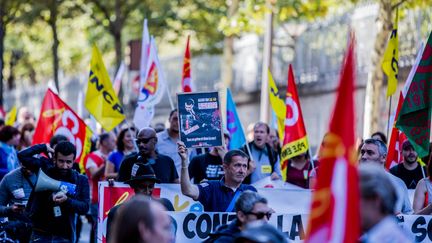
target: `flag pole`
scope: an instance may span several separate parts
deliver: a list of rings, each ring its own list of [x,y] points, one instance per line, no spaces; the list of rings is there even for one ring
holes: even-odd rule
[[[389,138],[390,122],[391,111],[392,103],[392,99],[393,95],[391,95],[389,101],[388,117],[387,128],[386,137]]]

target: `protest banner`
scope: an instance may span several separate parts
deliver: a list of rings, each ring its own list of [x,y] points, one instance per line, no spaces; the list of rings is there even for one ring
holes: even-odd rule
[[[91,144],[90,140],[92,135],[91,131],[75,112],[58,96],[49,89],[48,89],[43,100],[40,114],[33,138],[32,144],[50,143],[49,142],[52,136],[59,134],[66,136],[70,142],[74,144],[76,148],[76,161],[78,161],[82,170],[83,167],[84,158],[90,150]]]
[[[5,125],[12,126],[14,126],[16,120],[17,114],[17,107],[14,105],[11,109],[5,116]]]
[[[355,59],[355,38],[353,33],[351,33],[347,49],[341,69],[339,85],[336,101],[329,127],[329,131],[324,140],[324,144],[320,153],[320,166],[311,206],[306,242],[358,242],[360,234],[359,186],[358,181],[357,159],[355,155],[355,107],[354,102],[355,72],[356,68]]]
[[[124,110],[115,92],[102,59],[101,54],[95,44],[92,50],[92,56],[90,64],[90,70],[85,101],[85,106],[89,112],[90,112],[106,131],[110,131],[125,120]]]
[[[398,30],[398,12],[396,9],[396,15],[395,20],[388,44],[384,54],[383,59],[381,65],[384,72],[387,76],[388,85],[386,95],[387,98],[394,94],[397,90],[398,74],[399,69],[398,65],[399,57],[398,43],[399,43],[397,34]]]
[[[191,92],[194,90],[191,75],[191,57],[189,45],[190,38],[190,34],[187,39],[187,42],[184,56],[183,67],[183,71],[181,83],[183,93],[184,92]]]
[[[285,127],[284,122],[285,124],[286,112],[286,106],[284,101],[281,97],[279,93],[279,91],[271,73],[269,69],[268,72],[268,80],[269,86],[268,84],[270,104],[277,119],[277,123],[279,138],[283,139],[284,137]]]
[[[224,145],[221,115],[219,101],[218,92],[200,92],[196,93],[181,93],[177,95],[178,112],[179,114],[180,140],[185,143],[187,148],[207,147],[220,146]]]
[[[203,212],[203,208],[201,204],[188,197],[182,195],[179,184],[156,184],[153,193],[153,197],[158,198],[165,198],[171,201],[176,212],[168,212],[176,221],[177,227],[176,242],[200,242],[207,237],[209,232],[213,232],[218,225],[227,223],[235,218],[234,213],[209,213]],[[295,242],[303,242],[311,201],[311,190],[301,189],[296,189],[295,186],[286,183],[282,185],[275,183],[280,188],[260,188],[258,184],[255,184],[259,194],[268,199],[269,207],[275,210],[276,214],[273,215],[269,222],[286,234],[289,239]],[[128,200],[133,196],[134,192],[126,183],[115,182],[113,186],[109,186],[107,182],[99,182],[99,189],[98,242],[106,242],[106,226],[108,213],[111,208]],[[431,242],[432,234],[432,216],[406,215],[401,215],[397,217],[400,224],[407,232],[415,234],[418,238],[424,242]],[[269,182],[265,180],[260,183],[264,183],[268,186]],[[410,190],[411,195],[414,190]]]
[[[399,225],[407,232],[410,233],[414,236],[415,242],[432,242],[432,216],[428,215],[400,215],[397,217]]]
[[[238,115],[235,102],[234,101],[230,90],[228,87],[227,91],[226,114],[227,123],[226,126],[227,129],[230,134],[230,138],[228,147],[231,151],[233,149],[238,149],[246,143],[246,138],[244,133],[243,128]]]
[[[167,87],[167,83],[159,59],[156,44],[153,36],[150,40],[149,46],[143,42],[144,48],[148,48],[148,56],[145,52],[145,50],[142,51],[141,68],[144,61],[146,66],[144,76],[142,70],[144,69],[140,68],[140,85],[138,98],[133,120],[135,126],[141,129],[150,125],[154,115],[154,106],[160,102]],[[145,33],[143,33],[143,39],[144,38]]]
[[[428,155],[429,151],[429,143],[431,124],[431,100],[432,94],[430,90],[432,83],[432,32],[431,32],[426,43],[419,62],[411,81],[409,78],[410,84],[405,86],[407,86],[409,91],[404,90],[404,100],[396,123],[396,127],[405,134],[420,157],[424,157]]]
[[[287,173],[289,161],[293,157],[303,154],[307,152],[309,147],[307,137],[307,135],[304,123],[303,118],[300,102],[294,78],[294,74],[293,70],[292,65],[289,65],[288,78],[288,82],[285,101],[286,107],[286,116],[284,120],[284,134],[283,145],[281,151],[281,170],[283,181],[287,181]],[[307,176],[304,177],[307,179]]]
[[[222,213],[198,212],[181,213],[177,212],[167,212],[175,221],[175,225],[177,226],[176,235],[176,242],[201,242],[208,237],[209,233],[214,232],[219,225],[228,223],[235,219],[236,215],[233,213],[220,212]],[[290,240],[294,242],[302,242],[305,234],[305,224],[307,221],[307,215],[293,214],[273,214],[268,223],[271,224],[283,232],[284,235]]]

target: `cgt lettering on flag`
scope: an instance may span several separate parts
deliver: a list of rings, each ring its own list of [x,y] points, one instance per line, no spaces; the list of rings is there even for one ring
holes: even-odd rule
[[[94,74],[92,70],[90,70],[89,79],[91,84],[94,84],[95,87],[98,92],[101,92],[104,99],[108,104],[112,105],[112,109],[115,111],[119,112],[119,114],[124,114],[123,108],[122,107],[117,100],[113,98],[113,95],[109,93],[109,92],[99,80],[97,76]]]

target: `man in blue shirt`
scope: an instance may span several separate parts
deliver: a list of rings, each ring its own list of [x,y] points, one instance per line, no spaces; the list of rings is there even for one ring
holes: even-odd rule
[[[224,156],[223,163],[223,168],[226,176],[219,181],[209,181],[196,185],[191,183],[188,170],[188,163],[189,163],[187,150],[183,142],[178,142],[178,152],[182,160],[181,175],[180,181],[182,193],[187,196],[200,202],[204,206],[204,211],[211,212],[233,212],[236,199],[240,196],[241,192],[248,190],[257,192],[253,186],[242,184],[243,181],[247,175],[248,165],[248,157],[242,150],[234,150],[230,151]]]

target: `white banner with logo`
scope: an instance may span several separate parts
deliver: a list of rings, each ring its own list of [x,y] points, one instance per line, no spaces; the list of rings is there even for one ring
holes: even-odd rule
[[[166,198],[172,202],[175,212],[168,212],[175,220],[177,228],[176,237],[176,242],[201,242],[219,225],[227,223],[235,219],[235,214],[231,213],[211,213],[203,212],[203,208],[201,204],[188,197],[182,195],[179,184],[157,184],[153,193],[153,197],[158,197]],[[274,209],[276,213],[271,218],[269,223],[281,230],[291,241],[300,242],[303,240],[305,232],[311,199],[311,191],[302,189],[262,188],[257,188],[258,192],[268,200],[270,207]],[[132,197],[133,191],[125,184],[116,182],[111,188],[107,182],[99,182],[99,206],[98,229],[98,242],[106,242],[106,220],[110,208],[127,200]],[[410,215],[400,215],[398,218],[399,223],[403,229],[413,234],[418,242],[432,242],[432,216]]]

